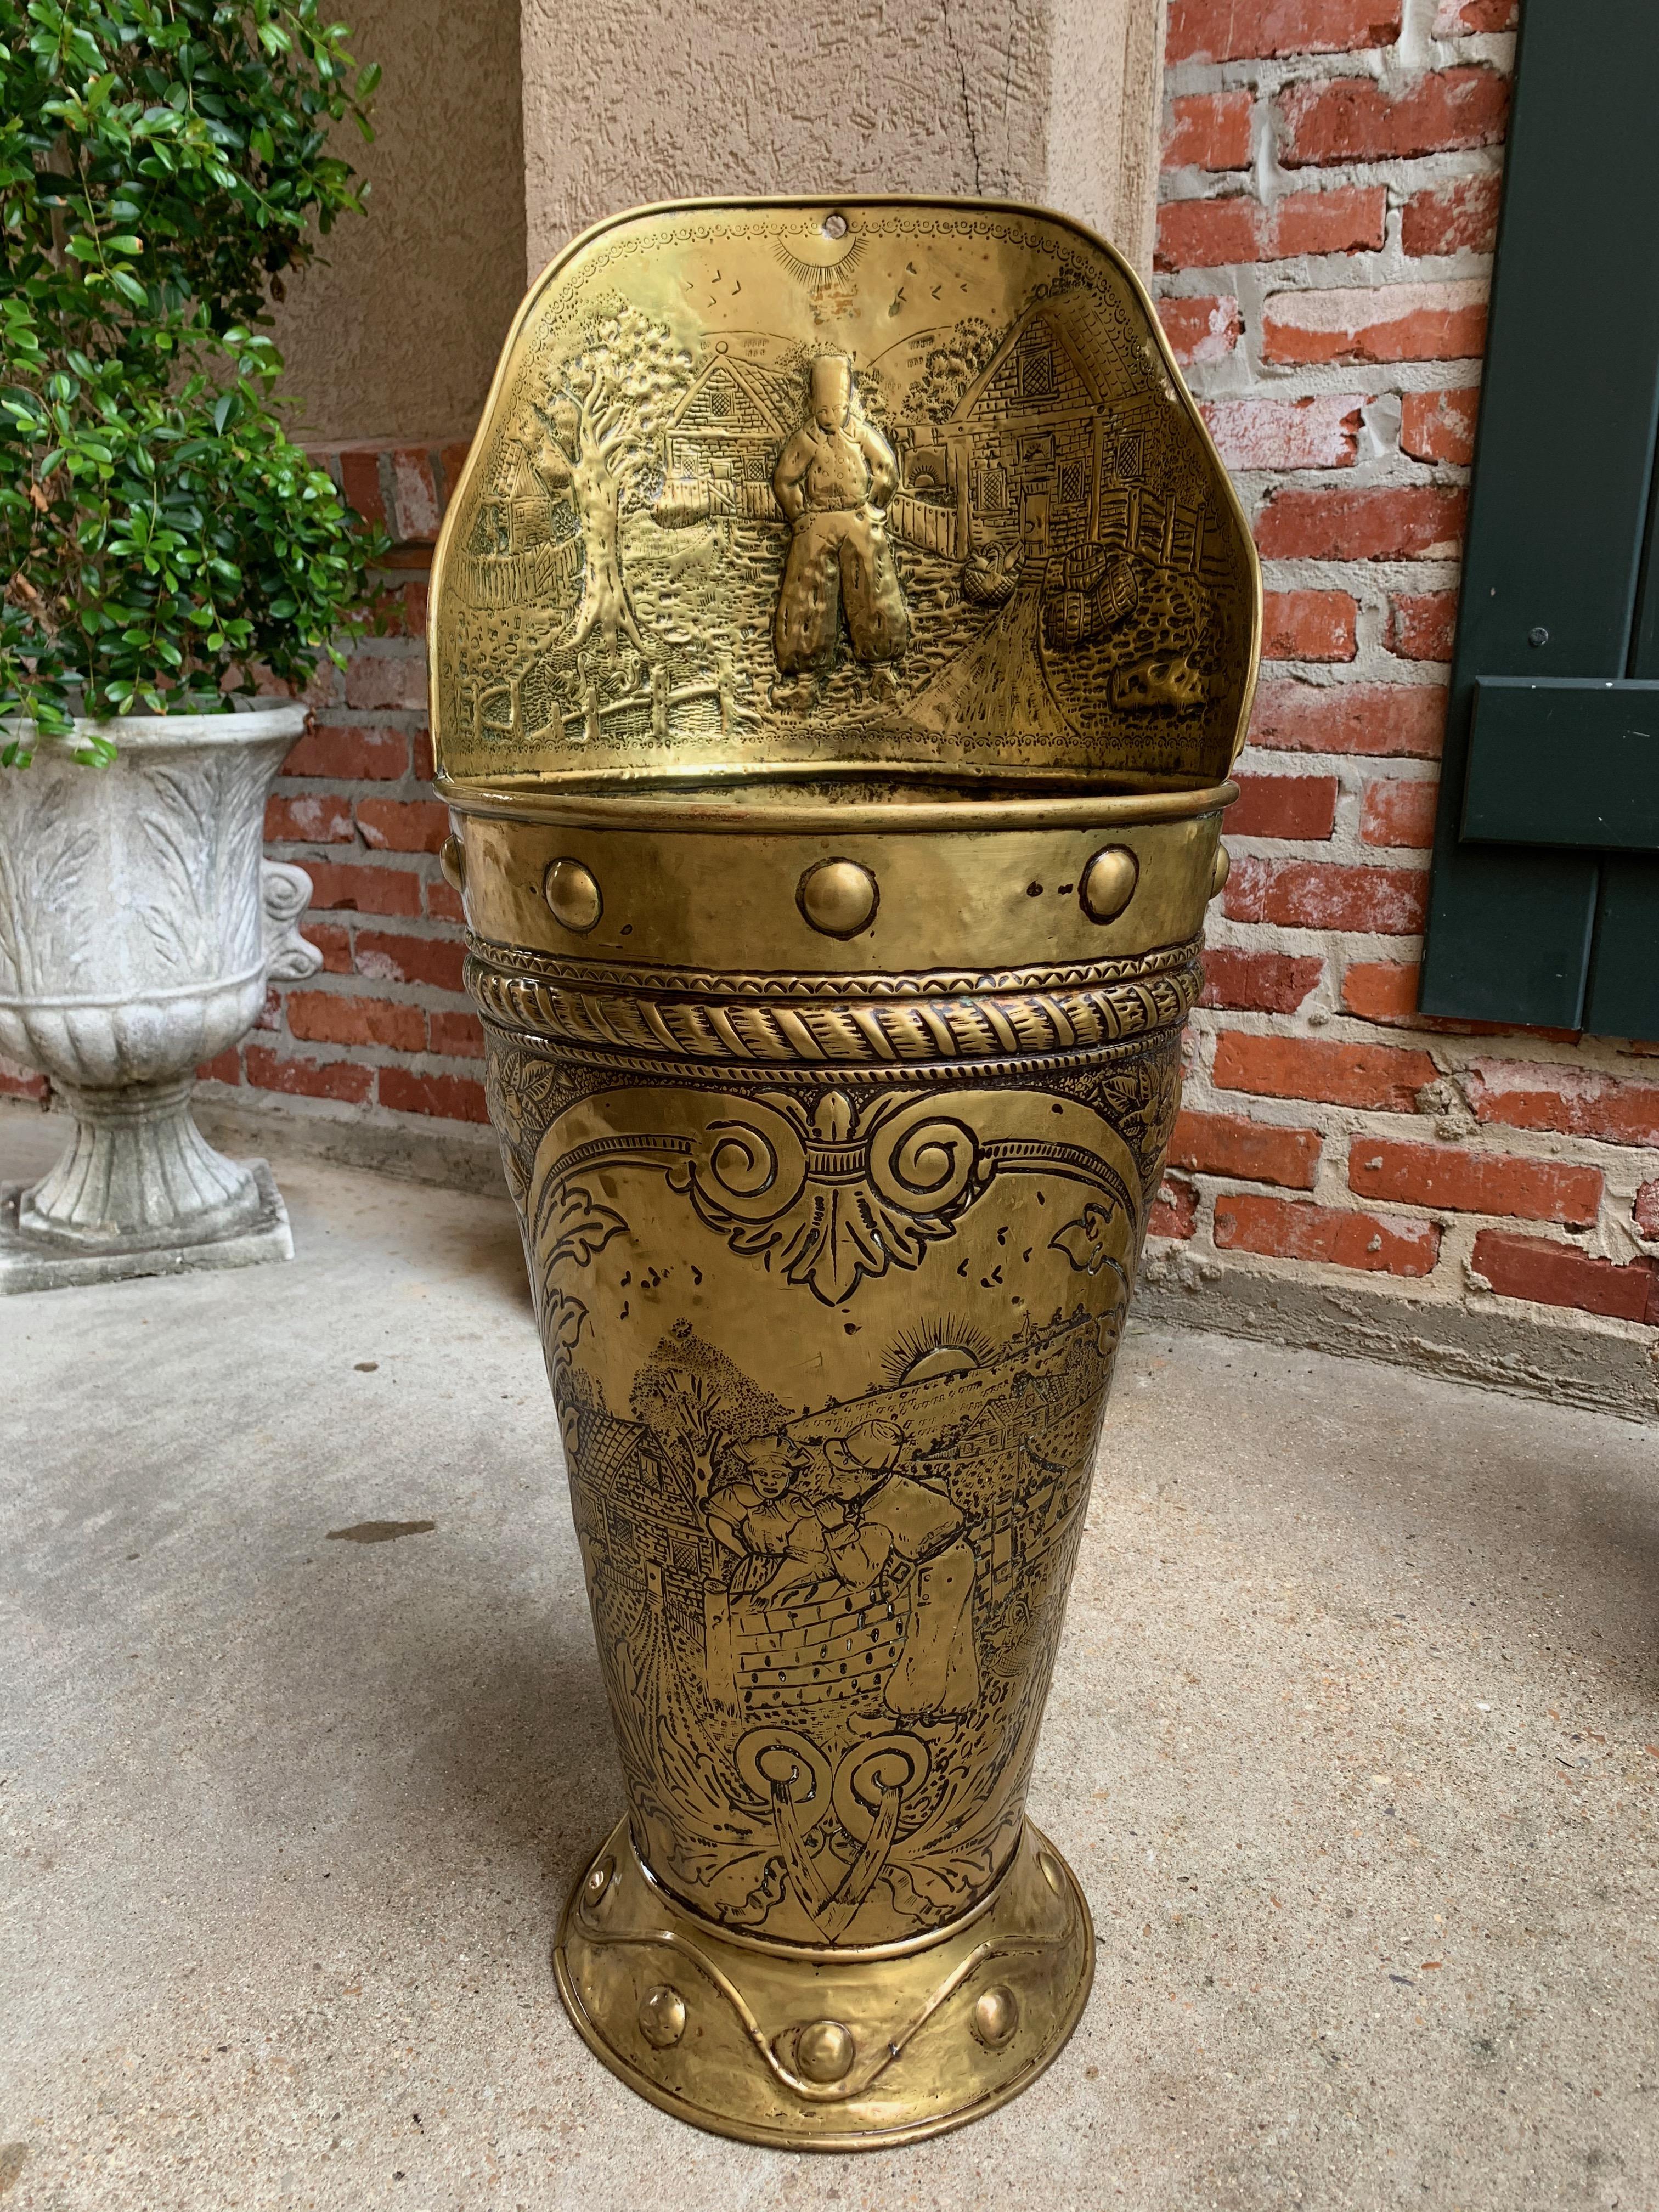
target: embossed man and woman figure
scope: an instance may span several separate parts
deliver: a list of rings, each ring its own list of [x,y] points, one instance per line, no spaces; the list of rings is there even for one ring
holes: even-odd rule
[[[891,1421],[876,1419],[846,1435],[807,1442],[782,1434],[757,1438],[737,1449],[732,1472],[711,1491],[706,1510],[715,1540],[737,1556],[727,1585],[759,1609],[802,1602],[827,1583],[853,1592],[909,1582],[913,1599],[902,1648],[884,1688],[887,1709],[904,1717],[949,1716],[969,1711],[979,1696],[979,1676],[972,1616],[975,1560],[961,1512],[941,1492],[904,1472],[915,1451],[906,1434]]]

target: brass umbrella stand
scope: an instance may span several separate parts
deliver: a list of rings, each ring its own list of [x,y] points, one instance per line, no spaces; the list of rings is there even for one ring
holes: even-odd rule
[[[489,1105],[520,1216],[629,1803],[566,1905],[554,1959],[576,2027],[605,2063],[653,2101],[708,2129],[793,2148],[873,2148],[956,2126],[1014,2095],[1057,2053],[1087,1998],[1093,1935],[1076,1880],[1023,1810],[1114,1357],[1178,1099],[1180,1028],[1198,993],[1203,909],[1226,872],[1218,827],[1255,678],[1261,585],[1248,528],[1137,281],[1109,247],[1062,218],[1014,206],[892,200],[694,204],[626,215],[589,233],[548,270],[520,310],[438,550],[431,610],[434,733],[489,1060]]]

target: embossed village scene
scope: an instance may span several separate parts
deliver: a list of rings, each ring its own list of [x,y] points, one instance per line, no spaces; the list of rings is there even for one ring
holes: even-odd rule
[[[495,1079],[524,1118],[510,1146],[598,1633],[632,1802],[661,1880],[724,1926],[794,1942],[882,1942],[923,1934],[962,1913],[1014,1849],[1110,1374],[1138,1252],[1144,1164],[1161,1146],[1174,1092],[1167,1053],[1121,1064],[1093,1103],[976,1087],[922,1101],[889,1091],[681,1091],[665,1115],[660,1093],[611,1089],[565,1106],[544,1063],[501,1051]],[[769,1277],[779,1326],[757,1336],[749,1302]],[[1102,1118],[1114,1109],[1134,1148]]]
[[[848,758],[945,769],[1013,762],[1032,773],[1083,765],[1196,775],[1224,761],[1237,721],[1249,598],[1242,527],[1149,331],[1097,272],[1033,252],[1000,314],[984,313],[986,289],[940,277],[939,242],[867,212],[857,228],[829,237],[817,221],[761,243],[732,216],[705,296],[641,308],[637,271],[590,276],[575,324],[545,317],[506,372],[513,380],[456,527],[442,721],[451,768],[512,775],[553,744],[579,747],[596,770],[723,759],[822,757],[826,725]],[[747,325],[750,295],[798,308],[792,334]],[[958,221],[963,266],[991,223]]]

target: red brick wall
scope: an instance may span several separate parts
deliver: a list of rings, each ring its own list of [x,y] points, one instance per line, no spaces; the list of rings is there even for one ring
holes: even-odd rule
[[[205,1069],[204,1097],[228,1103],[233,1091],[314,1103],[310,1110],[417,1127],[484,1122],[481,1030],[462,991],[463,933],[458,898],[442,878],[436,856],[448,829],[447,810],[433,798],[423,633],[429,559],[445,501],[458,479],[466,449],[355,448],[323,456],[359,510],[384,523],[398,547],[383,581],[380,635],[358,645],[343,675],[326,669],[308,692],[313,724],[289,756],[266,811],[267,850],[306,868],[314,891],[302,933],[325,953],[325,969],[306,983],[274,988],[260,1024],[241,1047]]]
[[[1417,1018],[1413,1007],[1514,37],[1510,0],[1171,0],[1156,285],[1164,322],[1245,503],[1265,565],[1264,678],[1227,834],[1233,873],[1213,916],[1206,995],[1189,1035],[1189,1077],[1153,1248],[1167,1279],[1212,1284],[1229,1274],[1372,1289],[1516,1317],[1515,1303],[1600,1316],[1642,1337],[1659,1326],[1659,1045],[1540,1033],[1507,1034]]]

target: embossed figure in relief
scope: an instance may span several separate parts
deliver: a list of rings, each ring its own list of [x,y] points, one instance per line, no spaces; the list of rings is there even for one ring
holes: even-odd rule
[[[854,659],[870,665],[878,691],[893,689],[891,664],[902,655],[909,638],[909,616],[886,537],[886,508],[900,483],[893,450],[860,408],[850,362],[839,356],[822,356],[812,362],[809,376],[809,420],[787,441],[772,477],[772,489],[792,532],[774,623],[774,644],[778,667],[787,682],[774,688],[773,704],[810,707],[817,695],[818,673],[834,663],[843,619]]]

